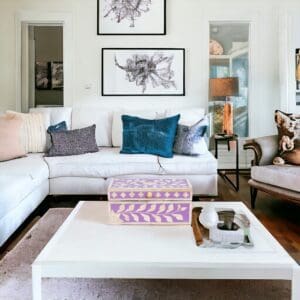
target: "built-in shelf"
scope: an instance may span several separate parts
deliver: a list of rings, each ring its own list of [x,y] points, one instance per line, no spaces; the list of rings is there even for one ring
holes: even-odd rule
[[[210,59],[218,59],[219,60],[224,59],[228,59],[228,60],[232,57],[229,55],[210,55]]]

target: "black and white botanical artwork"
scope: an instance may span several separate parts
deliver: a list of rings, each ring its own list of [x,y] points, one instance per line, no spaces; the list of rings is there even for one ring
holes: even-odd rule
[[[151,4],[151,0],[106,0],[106,5],[104,9],[104,18],[111,18],[112,21],[119,23],[125,20],[129,20],[129,27],[135,27],[135,20],[140,17],[145,13],[149,12]]]
[[[36,62],[35,65],[35,83],[36,89],[50,89],[51,85],[51,78],[49,62]]]
[[[148,34],[161,35],[165,34],[165,1],[167,0],[98,0],[98,34]]]
[[[103,49],[102,54],[102,95],[116,95],[123,96],[130,95],[134,96],[143,95],[184,95],[185,91],[184,82],[184,49],[133,49]]]
[[[61,62],[51,62],[51,85],[52,89],[63,89],[64,84],[63,73],[63,63]]]
[[[174,80],[174,71],[172,70],[172,66],[174,55],[166,55],[160,52],[157,52],[152,55],[142,54],[135,54],[128,58],[125,65],[120,65],[118,61],[117,56],[115,56],[115,65],[126,73],[126,79],[134,84],[138,87],[142,87],[142,93],[145,93],[148,85],[151,85],[154,89],[157,88],[162,87],[165,89],[176,88],[176,84]]]

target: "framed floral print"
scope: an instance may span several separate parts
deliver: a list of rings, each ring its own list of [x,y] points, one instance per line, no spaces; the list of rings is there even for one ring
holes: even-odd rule
[[[97,31],[98,35],[166,35],[166,0],[97,0]]]
[[[185,96],[185,49],[181,48],[102,48],[102,96]]]

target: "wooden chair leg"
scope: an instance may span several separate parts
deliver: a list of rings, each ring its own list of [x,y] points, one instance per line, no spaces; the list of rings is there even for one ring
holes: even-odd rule
[[[255,209],[255,206],[257,194],[258,190],[256,188],[252,187],[250,187],[251,203],[251,208],[254,209]]]

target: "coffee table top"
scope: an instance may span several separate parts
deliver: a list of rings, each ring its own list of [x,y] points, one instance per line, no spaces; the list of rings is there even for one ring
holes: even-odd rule
[[[247,215],[251,223],[250,233],[255,245],[252,249],[241,247],[234,249],[206,248],[196,247],[191,226],[187,225],[178,226],[124,225],[109,225],[108,202],[96,202],[80,202],[57,232],[44,248],[33,264],[38,265],[65,265],[87,264],[94,266],[112,263],[117,265],[128,264],[134,265],[145,264],[154,266],[171,265],[179,265],[211,268],[222,265],[257,267],[262,268],[289,268],[297,264],[242,202],[215,202],[216,207],[223,208],[231,208],[238,212],[242,212]],[[205,206],[205,202],[192,203],[196,206]]]

